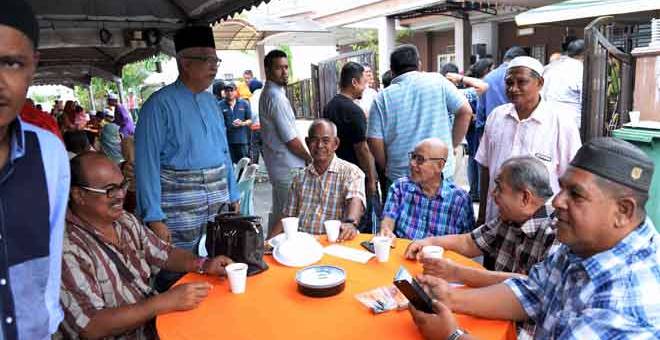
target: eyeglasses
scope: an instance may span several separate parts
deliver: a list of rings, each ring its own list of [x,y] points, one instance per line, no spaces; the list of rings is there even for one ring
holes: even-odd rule
[[[115,184],[111,184],[107,186],[104,189],[87,186],[79,184],[75,185],[85,190],[92,192],[101,194],[105,194],[109,198],[116,198],[120,192],[125,194],[129,186],[130,182],[127,178],[119,185]]]
[[[428,161],[443,161],[447,162],[445,158],[425,158],[424,156],[417,154],[414,152],[410,152],[408,153],[409,159],[410,161],[414,161],[416,164],[421,165]]]
[[[222,61],[222,60],[214,56],[182,56],[182,58],[196,60],[204,62],[208,64],[209,65],[214,65],[218,66]]]

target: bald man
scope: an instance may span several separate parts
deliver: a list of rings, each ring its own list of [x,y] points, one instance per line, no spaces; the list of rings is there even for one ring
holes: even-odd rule
[[[156,338],[153,322],[156,315],[195,308],[208,294],[212,286],[206,282],[183,283],[159,295],[155,294],[149,282],[155,273],[152,268],[165,269],[177,273],[194,272],[216,276],[225,276],[225,266],[233,261],[222,255],[211,259],[197,257],[191,251],[176,247],[158,237],[156,233],[144,226],[131,214],[123,210],[123,202],[129,185],[118,166],[103,154],[95,152],[85,152],[71,159],[71,174],[72,184],[69,207],[66,218],[67,225],[64,237],[61,294],[61,302],[65,316],[62,328],[66,338],[102,338],[119,336],[134,339]]]
[[[448,147],[443,141],[437,138],[429,138],[418,143],[413,151],[409,153],[409,169],[410,175],[399,179],[390,186],[381,224],[381,234],[392,237],[400,237],[410,239],[421,239],[431,236],[468,233],[474,228],[475,224],[473,209],[470,198],[468,193],[454,185],[452,181],[446,180],[442,174],[448,155]]]
[[[351,240],[358,234],[357,225],[361,218],[365,207],[365,174],[355,165],[336,156],[335,152],[339,144],[336,125],[330,121],[325,119],[317,119],[310,125],[306,142],[314,161],[294,178],[289,193],[288,201],[282,213],[283,217],[299,217],[299,230],[314,234],[321,234],[325,233],[323,222],[327,220],[341,220],[339,240]],[[271,236],[282,232],[282,224],[280,219],[276,224]]]

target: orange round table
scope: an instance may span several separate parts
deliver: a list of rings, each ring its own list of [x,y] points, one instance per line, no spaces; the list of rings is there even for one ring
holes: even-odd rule
[[[316,340],[345,339],[422,339],[408,311],[395,311],[374,315],[353,296],[357,294],[382,286],[390,285],[400,265],[404,265],[413,275],[422,271],[421,265],[414,261],[407,260],[402,256],[409,240],[398,240],[387,263],[380,263],[374,258],[363,264],[327,255],[317,264],[331,264],[343,268],[347,274],[345,290],[336,296],[323,298],[315,298],[304,296],[297,291],[295,276],[299,269],[280,265],[270,255],[265,258],[270,268],[263,273],[247,278],[246,294],[235,295],[230,292],[228,280],[191,273],[182,278],[179,283],[205,280],[215,285],[208,297],[194,310],[171,313],[157,317],[156,324],[159,336],[162,340],[239,339],[253,340],[264,339],[273,340],[312,339]],[[507,321],[481,319],[465,315],[456,314],[459,326],[480,339],[516,339],[515,324]],[[446,252],[444,256],[460,263],[478,267],[478,263],[451,252]],[[355,239],[341,244],[361,249],[359,242],[370,239],[371,235],[362,234]],[[327,245],[327,239],[323,235],[320,240],[322,244]]]

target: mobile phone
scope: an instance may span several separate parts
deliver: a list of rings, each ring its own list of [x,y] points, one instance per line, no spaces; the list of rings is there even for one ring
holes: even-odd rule
[[[375,253],[375,251],[373,243],[368,241],[364,241],[360,243],[361,246],[367,250],[372,253]]]
[[[409,280],[404,279],[400,280],[395,280],[394,284],[409,301],[415,308],[426,313],[433,314],[432,300],[415,279],[412,278]]]

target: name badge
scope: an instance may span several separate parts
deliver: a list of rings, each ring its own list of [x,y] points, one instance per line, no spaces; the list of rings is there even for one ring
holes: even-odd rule
[[[552,161],[552,157],[551,156],[540,153],[536,153],[535,156],[536,157],[543,161],[550,162]]]

